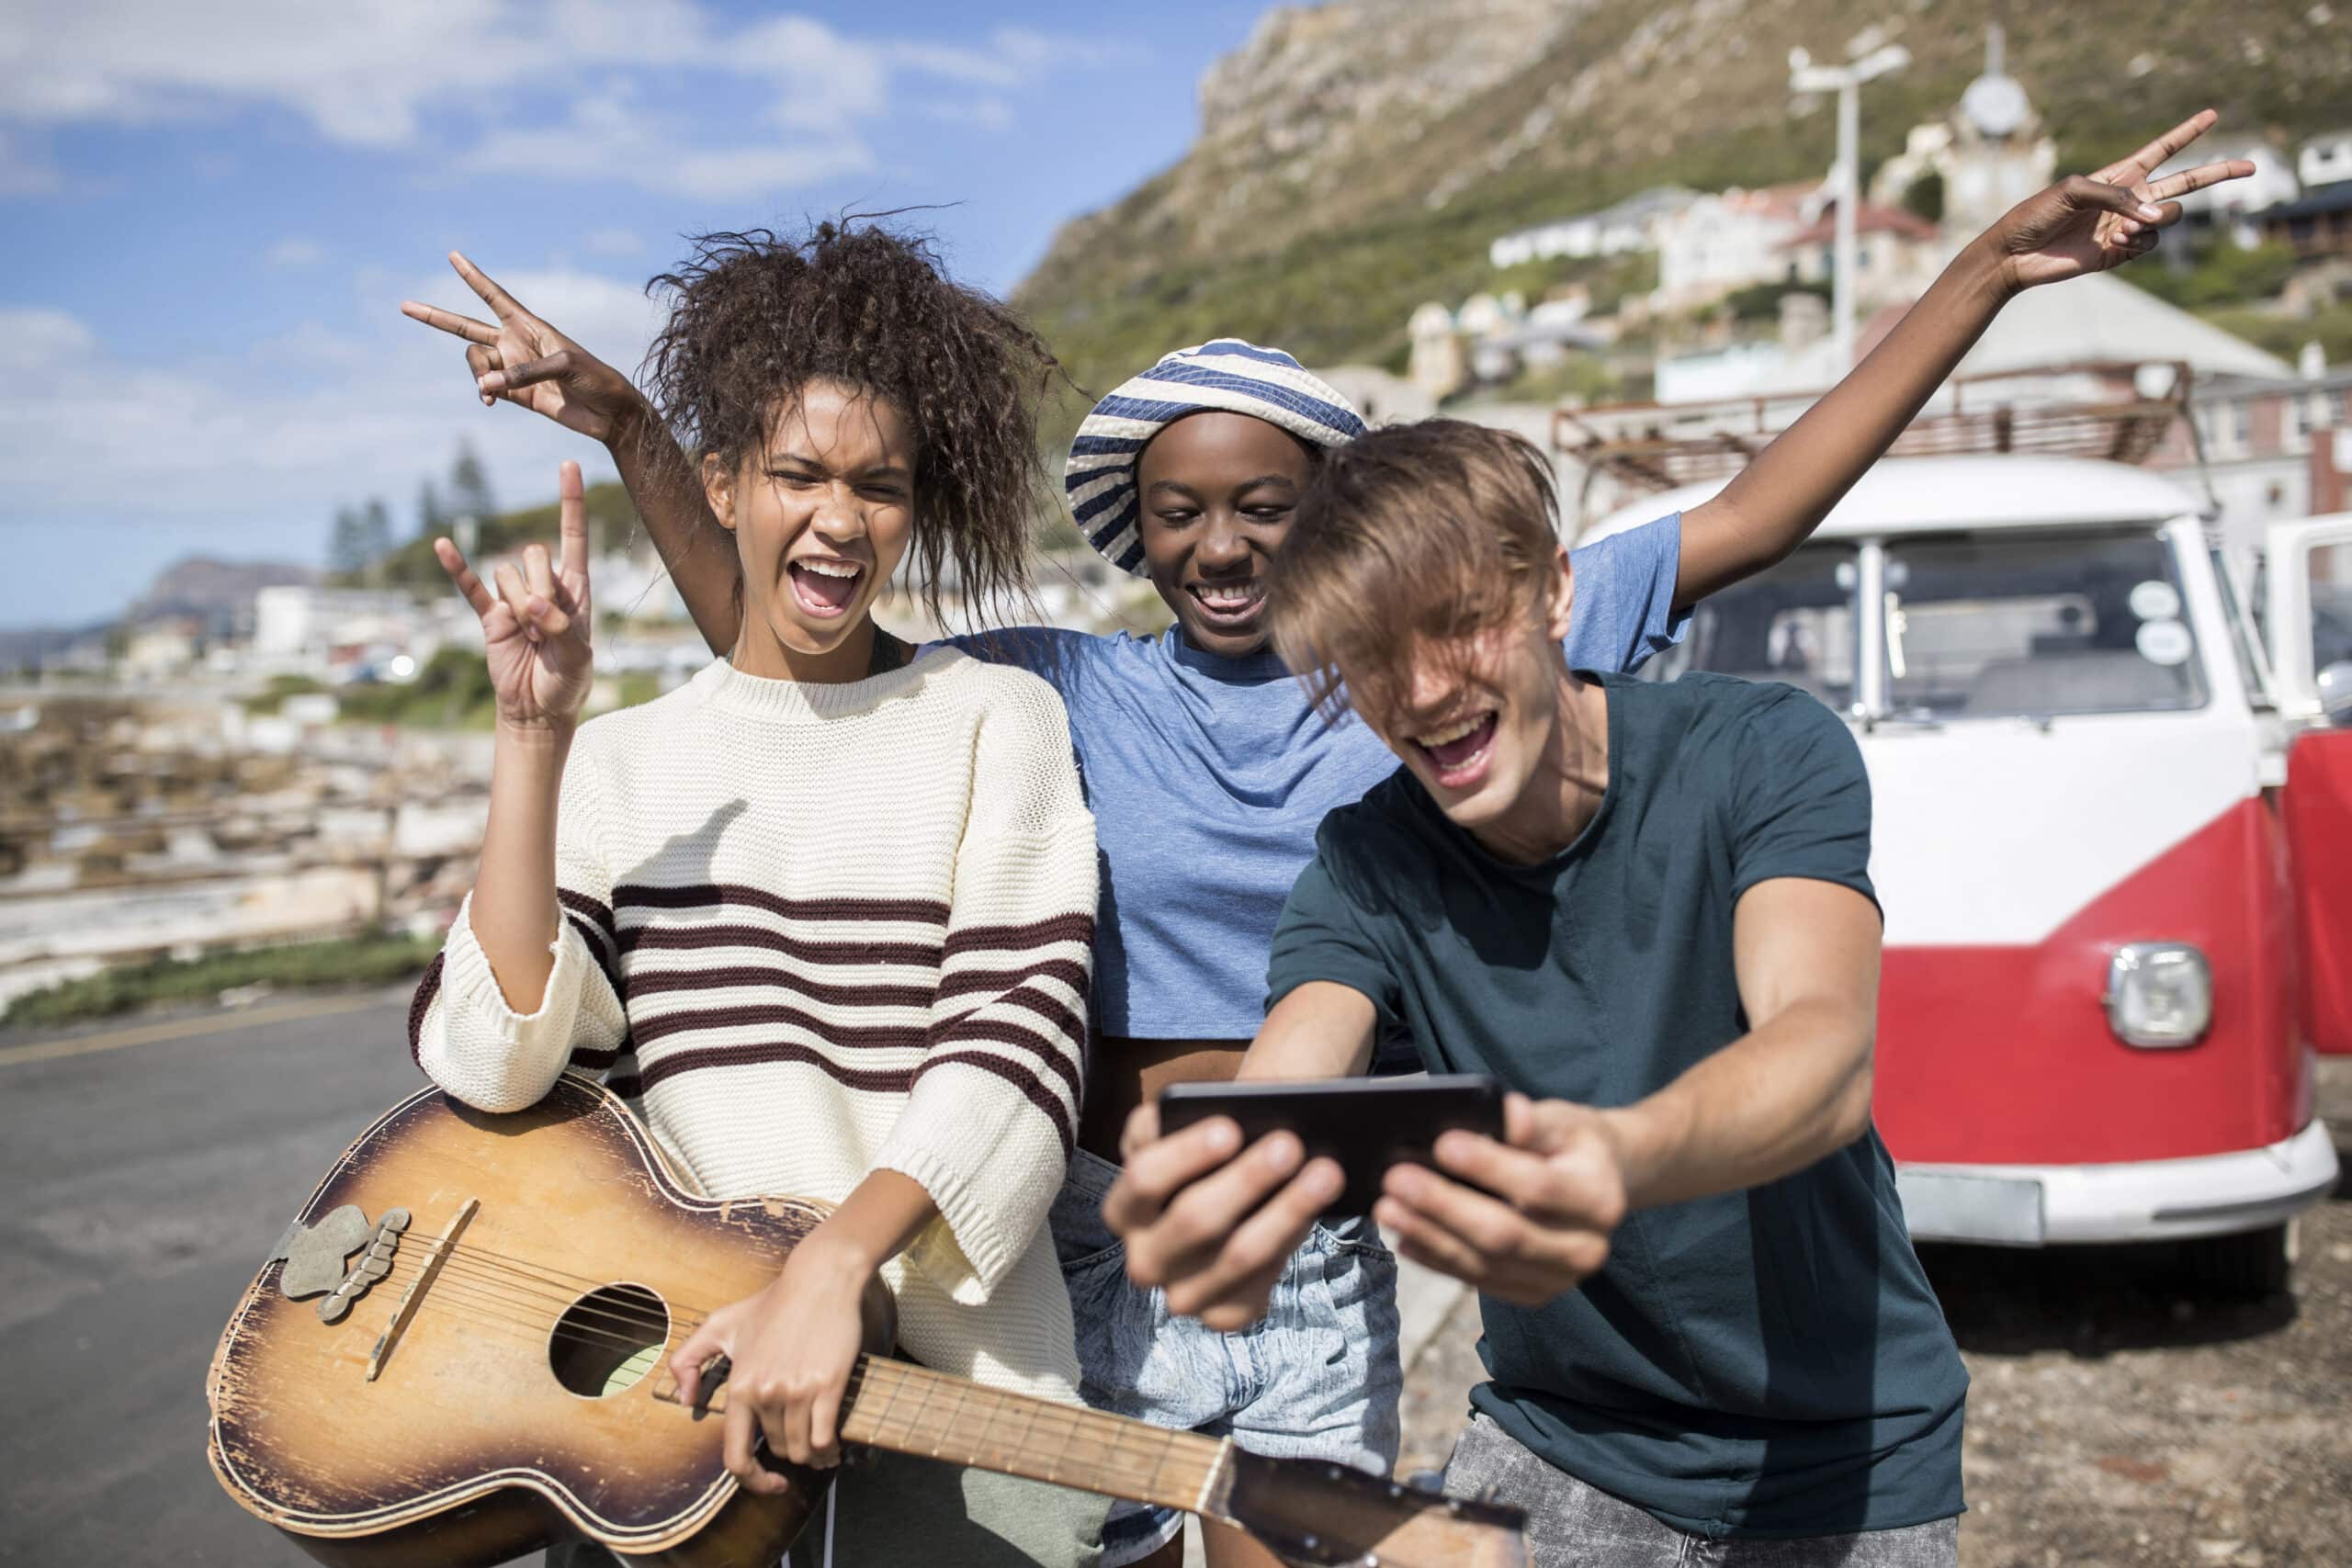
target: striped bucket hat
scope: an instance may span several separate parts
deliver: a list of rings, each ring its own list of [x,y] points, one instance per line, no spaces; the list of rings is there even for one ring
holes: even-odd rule
[[[1136,474],[1139,454],[1170,423],[1189,414],[1211,410],[1242,413],[1264,420],[1317,446],[1337,446],[1363,434],[1367,426],[1342,393],[1307,371],[1286,353],[1227,337],[1174,352],[1101,400],[1080,425],[1065,465],[1065,488],[1077,525],[1095,549],[1124,572],[1144,575]]]

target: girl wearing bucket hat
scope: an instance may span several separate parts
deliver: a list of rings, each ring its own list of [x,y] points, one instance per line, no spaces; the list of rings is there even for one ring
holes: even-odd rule
[[[1126,1116],[1170,1082],[1231,1077],[1261,1021],[1265,967],[1276,920],[1324,817],[1396,770],[1395,756],[1352,716],[1328,725],[1268,647],[1263,585],[1319,454],[1363,431],[1347,400],[1279,351],[1225,337],[1170,355],[1099,401],[1072,443],[1064,480],[1078,525],[1113,564],[1154,584],[1175,623],[1153,638],[1029,627],[957,640],[978,657],[1027,665],[1060,690],[1096,828],[1101,864],[1086,1105],[1068,1178],[1052,1211],[1088,1401],[1161,1424],[1228,1433],[1247,1450],[1388,1468],[1396,1458],[1399,1391],[1393,1259],[1366,1225],[1318,1226],[1283,1267],[1264,1317],[1240,1334],[1214,1334],[1126,1280],[1122,1249],[1101,1220]],[[1679,637],[1690,605],[1792,552],[1905,426],[2013,294],[2144,254],[2188,190],[2251,170],[2235,162],[2152,183],[2153,170],[2212,123],[2210,110],[2098,175],[2072,177],[2021,204],[1968,247],[1866,359],[1710,502],[1570,553],[1574,593],[1566,652],[1575,669],[1628,670]],[[695,486],[664,481],[688,468],[628,379],[500,292],[498,326],[465,323],[478,397],[515,401],[605,442],[707,641],[730,646],[738,616],[731,561],[698,545],[710,526]],[[1105,1562],[1173,1562],[1178,1517],[1121,1507],[1104,1531]],[[1213,1568],[1275,1562],[1250,1540],[1212,1531]],[[458,332],[444,313],[410,306],[416,318]]]

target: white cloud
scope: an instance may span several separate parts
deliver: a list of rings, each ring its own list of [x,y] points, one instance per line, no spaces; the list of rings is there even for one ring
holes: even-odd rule
[[[689,145],[685,130],[673,117],[640,109],[630,94],[605,94],[576,100],[568,121],[559,126],[496,130],[459,160],[459,166],[477,173],[515,173],[548,178],[590,181],[623,180],[658,193],[681,193],[699,198],[725,199],[812,184],[842,174],[863,172],[874,164],[865,144],[848,135],[775,145],[703,150]]]
[[[991,34],[986,46],[978,48],[927,41],[902,41],[891,45],[891,57],[908,68],[944,79],[999,89],[1038,85],[1054,69],[1093,67],[1135,56],[1127,46],[1048,35],[1028,28],[1001,26]]]
[[[921,111],[930,118],[953,124],[969,125],[993,132],[1008,130],[1015,119],[1011,104],[1000,96],[989,93],[974,96],[934,99],[924,104]]]
[[[372,335],[341,336],[314,322],[254,346],[244,363],[165,370],[117,353],[78,317],[56,310],[0,307],[0,470],[9,473],[0,523],[82,518],[99,527],[114,518],[187,527],[190,539],[230,550],[316,550],[335,506],[376,494],[386,499],[404,524],[421,479],[444,473],[461,439],[475,444],[500,494],[518,503],[553,491],[556,462],[571,457],[600,474],[609,467],[595,446],[518,408],[481,406],[455,340],[395,317]],[[658,309],[628,283],[573,270],[544,270],[501,276],[518,297],[618,366],[635,367],[658,323]],[[462,309],[480,305],[446,272],[440,279],[408,279],[407,294]],[[91,556],[90,570],[108,570],[102,552]]]
[[[96,350],[96,337],[80,319],[61,310],[28,308],[0,308],[0,374],[12,376],[34,374],[52,367],[69,367]]]
[[[634,231],[617,227],[606,227],[591,231],[582,239],[582,244],[591,254],[619,257],[634,256],[642,254],[646,247],[643,239]]]
[[[302,0],[245,0],[232,7],[163,0],[14,0],[0,21],[0,104],[12,118],[40,122],[153,123],[186,118],[217,103],[273,103],[295,108],[334,141],[394,146],[415,137],[420,107],[428,100],[491,89],[519,79],[541,60],[527,14],[503,0],[452,0],[424,7],[390,0],[353,0],[325,7]]]
[[[0,130],[0,197],[46,194],[61,188],[60,175],[45,150],[32,145],[29,138]]]
[[[325,252],[317,242],[298,236],[289,236],[272,244],[265,254],[266,264],[274,267],[295,268],[311,266],[324,259]]]
[[[858,129],[890,111],[893,77],[905,73],[990,91],[956,117],[990,128],[1009,123],[1013,107],[1001,95],[1060,69],[1114,59],[1114,47],[1003,27],[975,46],[851,37],[813,17],[786,15],[731,28],[698,0],[350,0],[323,7],[310,0],[14,0],[0,15],[0,122],[164,124],[258,105],[294,110],[333,141],[389,149],[417,143],[428,123],[489,127],[458,163],[472,171],[613,180],[711,199],[766,194],[875,167]],[[711,145],[632,104],[632,87],[646,72],[682,68],[751,85],[770,99],[761,120],[788,133],[781,140]],[[0,141],[0,195],[51,178]],[[571,96],[560,123],[524,119],[548,95]]]

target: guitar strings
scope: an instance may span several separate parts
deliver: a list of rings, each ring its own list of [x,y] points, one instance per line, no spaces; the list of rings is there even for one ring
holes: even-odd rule
[[[668,1333],[656,1339],[650,1314],[605,1308],[571,1292],[570,1281],[598,1291],[613,1283],[461,1243],[438,1254],[443,1264],[430,1287],[428,1300],[453,1309],[449,1315],[537,1344],[566,1318],[595,1320],[566,1324],[565,1334],[622,1348],[667,1350],[682,1326],[690,1337],[708,1314],[670,1305]],[[1202,1446],[1187,1463],[1212,1463],[1217,1441],[1199,1435],[1144,1428],[1159,1440],[1153,1454],[1121,1454],[1118,1445],[1137,1436],[1134,1424],[1104,1413],[1022,1399],[1026,1422],[1015,1449],[1040,1436],[1066,1450],[1073,1441],[1091,1433],[1102,1445],[1094,1473],[1159,1496],[1160,1475],[1182,1447]],[[944,1453],[954,1443],[954,1427],[977,1393],[985,1403],[1020,1397],[970,1385],[931,1370],[882,1358],[862,1358],[845,1386],[841,1419],[845,1425],[853,1416],[852,1402],[863,1392],[882,1399],[882,1407],[873,1414],[876,1441],[885,1440],[899,1395],[915,1387],[922,1398],[908,1415],[902,1441],[910,1441],[933,1394],[944,1389],[950,1401],[935,1454]],[[550,1314],[543,1325],[517,1314],[517,1310]],[[981,1441],[971,1451],[1001,1450],[1004,1445]],[[1035,1462],[1059,1471],[1058,1457]]]
[[[959,1435],[958,1424],[970,1418],[994,1420],[1003,1402],[1020,1397],[960,1382],[944,1374],[879,1358],[862,1358],[845,1382],[837,1429],[845,1430],[855,1416],[865,1414],[874,1423],[870,1436],[855,1439],[945,1459],[960,1455],[967,1463],[993,1455],[1038,1473],[1041,1480],[1077,1480],[1069,1462],[1073,1450],[1092,1438],[1097,1452],[1085,1468],[1085,1483],[1143,1500],[1184,1504],[1197,1495],[1201,1482],[1215,1461],[1216,1440],[1194,1434],[1145,1428],[1157,1441],[1149,1451],[1120,1451],[1120,1444],[1139,1438],[1135,1425],[1101,1413],[1022,1399],[1019,1414],[1025,1418],[1018,1438],[1008,1441],[978,1434]],[[522,1321],[496,1310],[485,1311],[454,1296],[442,1315],[536,1348],[543,1337]],[[925,1414],[935,1414],[939,1424],[931,1442],[920,1441],[919,1427]],[[899,1396],[912,1390],[921,1398],[903,1415],[896,1408]],[[615,1347],[639,1350],[652,1346],[631,1337]],[[944,1391],[947,1404],[933,1412],[931,1396]],[[880,1401],[878,1409],[860,1411],[861,1401]],[[1177,1482],[1163,1481],[1170,1464],[1177,1466]]]

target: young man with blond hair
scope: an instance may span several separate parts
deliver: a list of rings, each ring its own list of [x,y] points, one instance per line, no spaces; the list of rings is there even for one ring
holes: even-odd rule
[[[1382,1030],[1408,1029],[1432,1070],[1492,1073],[1510,1088],[1504,1140],[1446,1134],[1430,1168],[1394,1168],[1374,1214],[1408,1256],[1479,1287],[1487,1372],[1447,1472],[1448,1490],[1526,1508],[1536,1562],[1913,1566],[1954,1562],[1966,1373],[1905,1233],[1892,1164],[1869,1113],[1881,920],[1868,875],[1870,793],[1858,748],[1837,716],[1793,688],[1696,674],[1668,684],[1568,668],[1560,646],[1575,592],[1544,457],[1520,438],[1453,421],[1379,430],[1329,456],[1278,567],[1275,641],[1327,702],[1347,701],[1405,761],[1399,773],[1327,820],[1274,939],[1268,1015],[1244,1076],[1302,1078],[1361,1073]],[[1210,1121],[1160,1141],[1148,1108],[1130,1125],[1127,1171],[1105,1205],[1138,1280],[1165,1285],[1171,1308],[1232,1328],[1254,1319],[1283,1259],[1340,1185],[1337,1169],[1278,1133],[1241,1157],[1232,1123]]]

